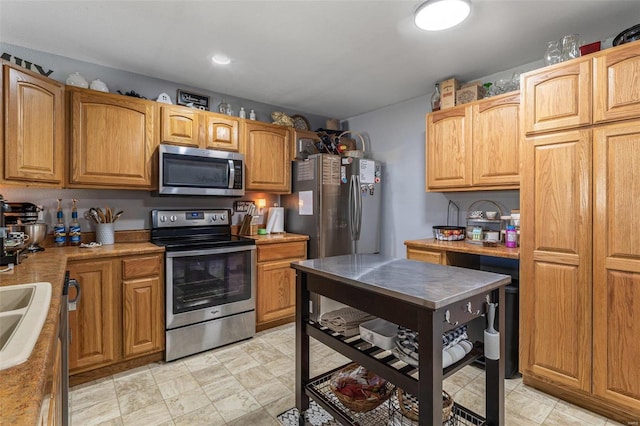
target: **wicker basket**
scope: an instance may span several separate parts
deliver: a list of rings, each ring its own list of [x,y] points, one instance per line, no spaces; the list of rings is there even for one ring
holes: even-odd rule
[[[400,410],[404,416],[414,421],[418,421],[419,417],[418,403],[416,398],[409,394],[405,393],[402,389],[398,388],[397,390],[397,394]],[[448,393],[443,390],[443,398],[442,421],[443,423],[448,421],[452,415],[454,402],[452,397]]]
[[[387,381],[381,389],[380,389],[378,397],[372,397],[365,399],[356,399],[342,393],[335,387],[333,377],[330,381],[330,387],[333,393],[340,402],[346,407],[352,411],[357,412],[366,412],[374,409],[384,402],[393,394],[394,386]],[[334,376],[343,373],[347,373],[354,370],[360,366],[358,364],[352,363],[335,373]],[[367,371],[367,377],[374,377],[373,373]]]

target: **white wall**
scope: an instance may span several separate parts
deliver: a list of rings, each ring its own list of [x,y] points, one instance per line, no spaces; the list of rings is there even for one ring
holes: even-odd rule
[[[403,243],[406,240],[432,237],[432,226],[447,225],[447,213],[450,199],[460,207],[459,226],[465,226],[467,213],[471,204],[480,200],[489,200],[497,203],[505,214],[519,207],[519,191],[484,191],[441,193],[425,192],[425,114],[431,111],[429,94],[348,119],[345,124],[350,130],[359,131],[367,135],[370,145],[369,157],[383,162],[383,176],[382,249],[385,254],[396,257],[405,257],[405,247]],[[520,73],[543,67],[541,60],[495,73],[478,79],[484,82],[493,82],[502,78],[511,78],[514,72]],[[491,210],[491,204],[479,203],[480,210]],[[453,209],[449,224],[455,225]]]

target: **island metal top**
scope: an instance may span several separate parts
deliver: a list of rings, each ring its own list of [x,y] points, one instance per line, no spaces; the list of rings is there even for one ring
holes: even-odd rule
[[[476,295],[481,294],[511,283],[511,276],[457,267],[440,265],[404,259],[391,258],[380,254],[358,254],[306,260],[292,263],[292,268],[327,278],[349,285],[416,304],[435,310]]]

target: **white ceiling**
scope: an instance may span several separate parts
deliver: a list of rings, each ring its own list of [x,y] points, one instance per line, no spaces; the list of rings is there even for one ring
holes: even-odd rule
[[[472,16],[456,28],[436,33],[424,32],[413,26],[412,13],[422,1],[412,0],[328,0],[250,1],[246,0],[172,1],[115,1],[111,0],[51,1],[0,0],[0,40],[8,43],[231,95],[305,112],[344,119],[432,92],[435,81],[454,76],[463,81],[488,75],[541,59],[547,42],[569,33],[579,33],[584,42],[607,39],[640,22],[640,0],[473,0]],[[234,62],[225,68],[213,65],[209,58],[218,51],[227,54]]]

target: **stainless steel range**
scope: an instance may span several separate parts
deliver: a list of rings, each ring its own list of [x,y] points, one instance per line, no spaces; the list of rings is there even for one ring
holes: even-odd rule
[[[169,361],[203,351],[252,337],[255,333],[255,291],[256,251],[255,240],[231,234],[231,211],[227,209],[210,210],[152,210],[151,243],[165,247],[166,317],[166,343],[165,360]]]

